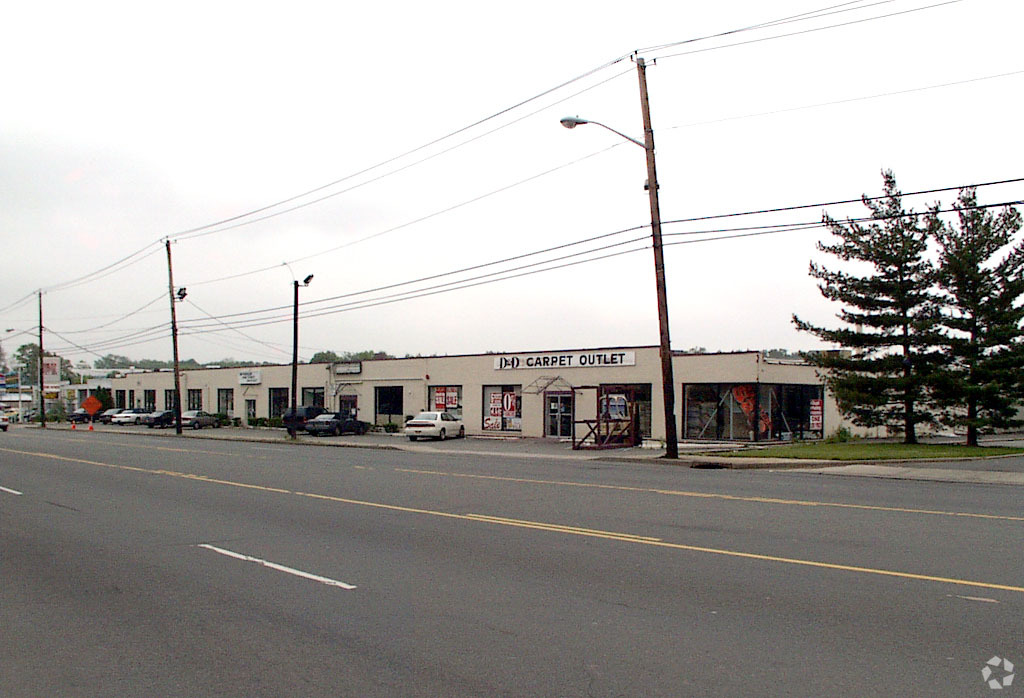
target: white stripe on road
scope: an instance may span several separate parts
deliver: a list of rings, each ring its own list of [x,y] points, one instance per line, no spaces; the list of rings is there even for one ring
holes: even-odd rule
[[[23,495],[23,493],[19,491],[7,488],[0,486],[0,491],[19,496]]]
[[[250,556],[216,547],[208,544],[200,544],[198,547],[207,549],[223,555],[248,562],[252,562],[269,568],[321,583],[330,586],[338,587],[347,590],[353,590],[358,587],[346,583],[295,569]]]

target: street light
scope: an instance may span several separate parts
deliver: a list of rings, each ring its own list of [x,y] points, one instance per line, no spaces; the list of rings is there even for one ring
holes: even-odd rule
[[[647,187],[649,195],[658,307],[660,343],[660,355],[662,374],[664,413],[666,436],[666,458],[678,459],[678,439],[674,406],[675,398],[670,339],[660,215],[653,132],[651,124],[644,59],[637,57],[637,64],[640,84],[641,104],[645,136],[642,142],[599,122],[573,117],[565,117],[559,121],[566,129],[572,129],[579,125],[592,124],[598,125],[643,148],[646,154],[647,172]]]
[[[579,125],[594,124],[602,127],[646,149],[646,147],[644,143],[621,132],[602,123],[595,121],[582,119],[578,117],[565,117],[560,120],[561,125],[568,129],[572,129]]]
[[[288,431],[289,435],[293,440],[297,438],[295,426],[295,422],[297,415],[297,375],[298,353],[298,324],[299,302],[299,292],[300,282],[293,279],[294,291],[293,336],[292,371],[291,378],[291,414],[292,418],[288,425]],[[309,274],[302,282],[301,285],[307,287],[313,278],[313,274]]]

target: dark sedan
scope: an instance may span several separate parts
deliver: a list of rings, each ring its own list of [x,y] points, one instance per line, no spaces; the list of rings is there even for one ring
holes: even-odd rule
[[[173,425],[175,421],[175,413],[171,410],[156,411],[144,416],[143,421],[149,428],[160,428]]]
[[[338,413],[324,413],[306,422],[304,429],[313,436],[329,435],[339,435],[346,433],[361,435],[367,431],[370,425],[368,423],[353,419],[340,412]]]
[[[68,415],[68,421],[74,424],[79,423],[83,424],[92,422],[94,419],[90,413],[83,408],[77,408]]]

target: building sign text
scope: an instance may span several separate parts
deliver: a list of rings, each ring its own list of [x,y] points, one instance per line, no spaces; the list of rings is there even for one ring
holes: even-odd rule
[[[607,352],[585,352],[551,353],[528,355],[498,356],[494,358],[494,370],[533,369],[585,368],[619,366],[636,366],[636,357],[634,351],[611,351]]]

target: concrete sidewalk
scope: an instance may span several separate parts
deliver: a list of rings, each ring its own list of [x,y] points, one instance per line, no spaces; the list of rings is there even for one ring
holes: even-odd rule
[[[665,449],[644,447],[606,450],[572,450],[570,442],[552,439],[471,436],[465,439],[440,442],[410,442],[400,434],[371,433],[360,436],[316,437],[303,434],[293,441],[282,429],[225,427],[217,429],[186,430],[180,438],[249,442],[272,443],[287,447],[353,448],[394,450],[428,454],[457,454],[511,458],[643,463],[706,469],[728,469],[799,470],[802,474],[988,484],[1024,485],[1024,456],[963,459],[952,461],[876,461],[859,463],[715,455],[714,450],[735,450],[736,444],[681,443],[679,461],[661,460]],[[173,430],[128,426],[95,425],[91,431],[87,425],[47,424],[47,430],[141,435],[171,438],[177,436]],[[12,425],[12,429],[39,428],[35,425]]]

